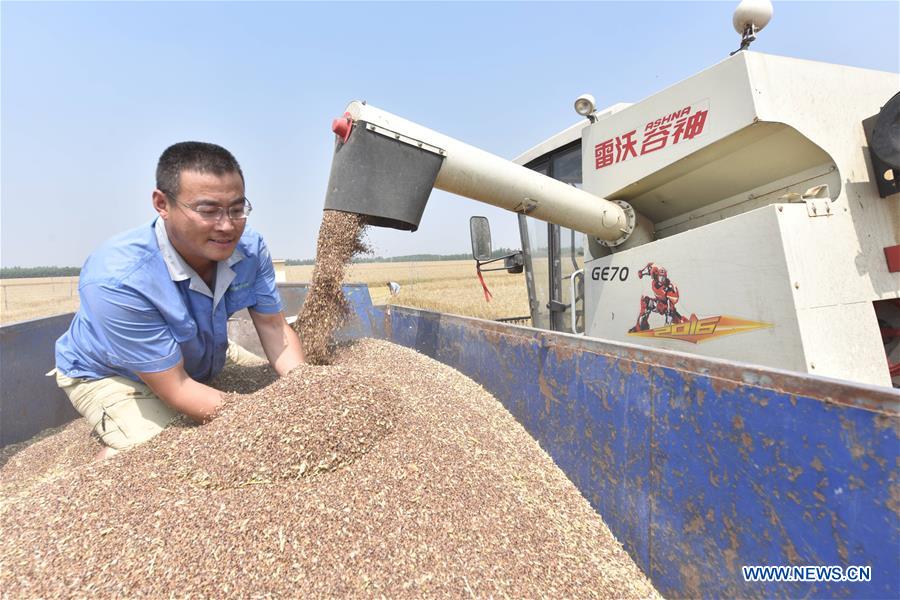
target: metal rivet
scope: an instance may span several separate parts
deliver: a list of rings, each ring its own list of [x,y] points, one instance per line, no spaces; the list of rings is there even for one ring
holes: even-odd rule
[[[799,289],[800,285],[799,287],[799,282],[795,282],[794,285],[795,289]]]

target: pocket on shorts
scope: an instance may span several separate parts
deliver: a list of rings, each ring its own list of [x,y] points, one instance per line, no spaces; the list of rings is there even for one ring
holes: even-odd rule
[[[95,428],[95,432],[105,444],[117,449],[124,449],[146,441],[160,433],[177,416],[176,412],[154,396],[136,393],[103,407],[101,418]]]

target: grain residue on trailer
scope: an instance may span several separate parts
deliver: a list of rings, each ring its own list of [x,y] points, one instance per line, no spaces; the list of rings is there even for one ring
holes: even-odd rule
[[[696,566],[685,560],[679,567],[682,585],[681,589],[684,591],[685,597],[689,597],[698,598],[702,597],[702,591],[700,573]]]
[[[731,519],[727,515],[723,515],[722,518],[725,532],[728,538],[729,546],[722,551],[726,564],[729,573],[737,574],[738,568],[735,562],[738,555],[739,545],[739,533],[740,527],[737,522]],[[740,517],[735,516],[736,519]]]
[[[842,437],[846,439],[847,448],[854,460],[858,460],[867,454],[866,449],[863,445],[857,432],[855,423],[842,414],[839,414],[839,420],[841,427],[844,431],[844,435]]]
[[[805,470],[800,466],[792,467],[784,464],[780,466],[782,466],[786,469],[788,473],[787,477],[790,482],[794,482]]]
[[[539,389],[544,400],[545,415],[551,415],[551,405],[559,405],[560,401],[552,388],[552,381],[548,381],[545,375],[546,372],[542,369],[538,375],[538,383]]]
[[[711,386],[716,393],[716,395],[722,397],[726,395],[730,392],[735,392],[739,390],[742,384],[740,382],[719,377],[709,376],[709,382]]]
[[[886,501],[886,507],[890,510],[900,519],[900,483],[891,483],[889,490],[889,496]]]

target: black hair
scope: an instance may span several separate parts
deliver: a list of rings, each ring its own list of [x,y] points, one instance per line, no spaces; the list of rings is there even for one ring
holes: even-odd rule
[[[174,144],[167,148],[159,158],[156,174],[156,187],[168,197],[170,201],[174,201],[180,191],[180,174],[184,171],[193,171],[221,176],[227,173],[237,172],[241,177],[243,183],[244,178],[240,165],[232,154],[224,148],[215,144],[192,141],[187,141]]]

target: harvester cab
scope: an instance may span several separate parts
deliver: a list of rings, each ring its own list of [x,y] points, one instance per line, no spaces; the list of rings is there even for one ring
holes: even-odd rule
[[[597,337],[882,385],[896,384],[900,359],[897,336],[900,283],[900,201],[894,181],[900,137],[895,123],[900,104],[897,75],[746,52],[742,52],[635,105],[614,105],[515,158],[515,162],[582,187],[600,198],[627,202],[648,225],[635,229],[645,237],[618,245],[585,236],[583,276],[573,246],[565,243],[576,233],[520,215],[523,248],[546,248],[547,259],[529,257],[536,276],[529,286],[534,324],[555,329],[570,324],[570,331]],[[665,286],[637,275],[650,264],[668,270]],[[556,299],[575,312],[573,320],[555,320],[548,314]],[[584,296],[573,282],[583,277]],[[583,300],[585,319],[582,326],[580,304]]]
[[[372,224],[416,231],[432,186],[517,212],[533,327],[885,386],[900,383],[900,344],[895,333],[900,326],[900,206],[893,175],[898,167],[897,74],[740,51],[701,72],[634,104],[616,104],[598,111],[590,94],[575,101],[581,121],[512,160],[508,161],[361,102],[353,102],[333,127],[338,136],[325,208],[369,214]],[[744,48],[768,20],[767,14],[739,9],[734,20]],[[486,222],[473,227],[473,249],[484,248],[490,232]],[[666,278],[638,276],[650,264],[666,272]]]

